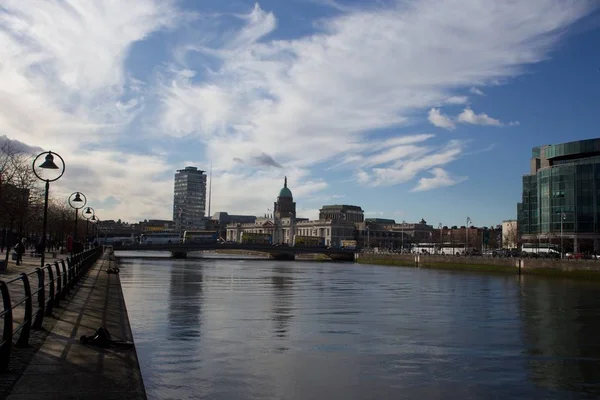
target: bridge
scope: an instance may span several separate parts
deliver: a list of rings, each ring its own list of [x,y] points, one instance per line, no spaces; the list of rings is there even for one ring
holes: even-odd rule
[[[213,250],[241,250],[246,251],[261,252],[269,254],[271,258],[281,260],[294,260],[296,254],[323,254],[336,261],[354,261],[355,257],[354,250],[350,250],[337,248],[313,247],[297,247],[257,244],[223,243],[188,243],[182,244],[178,243],[160,244],[142,244],[124,245],[116,242],[113,246],[114,251],[124,250],[129,251],[167,251],[171,253],[173,258],[186,258],[189,252]]]

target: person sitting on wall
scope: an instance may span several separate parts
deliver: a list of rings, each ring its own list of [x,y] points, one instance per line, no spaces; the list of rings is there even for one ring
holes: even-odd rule
[[[113,340],[109,332],[106,328],[99,327],[94,334],[95,335],[85,336],[86,335],[81,336],[80,341],[83,344],[89,344],[96,345],[102,347],[108,347],[112,345],[129,348],[134,346],[134,343],[129,341],[123,341]]]

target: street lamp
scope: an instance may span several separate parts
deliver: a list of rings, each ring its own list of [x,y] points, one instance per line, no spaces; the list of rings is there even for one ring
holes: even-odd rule
[[[466,233],[465,250],[465,257],[467,254],[468,242],[469,224],[473,221],[471,221],[470,217],[467,216],[466,223]]]
[[[560,223],[561,227],[561,234],[560,232],[561,240],[561,260],[564,256],[564,252],[563,233],[563,222],[566,218],[566,214],[565,213],[561,211],[561,219]]]
[[[32,161],[32,168],[34,173],[37,178],[45,182],[44,212],[43,221],[43,231],[40,251],[41,253],[41,267],[44,267],[45,257],[47,226],[48,200],[50,182],[53,182],[61,178],[65,171],[65,165],[64,161],[60,155],[50,151],[39,153],[39,155]],[[58,176],[52,179],[45,178],[39,175],[36,169],[36,161],[45,154],[45,161],[37,167],[42,169],[61,170]],[[61,160],[62,168],[58,166],[54,163],[54,154]]]
[[[93,208],[91,207],[86,207],[86,211],[82,212],[82,216],[86,219],[86,234],[85,239],[87,244],[89,242],[88,237],[89,221],[95,216],[95,212]]]
[[[86,206],[87,200],[86,196],[80,192],[74,192],[68,197],[68,202],[71,207],[75,209],[75,219],[74,242],[78,241],[77,240],[77,230],[78,214],[78,210]]]
[[[443,230],[442,232],[443,226],[441,222],[440,224],[439,222],[438,227],[440,231],[440,254],[442,253],[443,245]]]

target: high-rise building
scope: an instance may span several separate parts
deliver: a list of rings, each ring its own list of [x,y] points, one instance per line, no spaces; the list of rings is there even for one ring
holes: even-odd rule
[[[205,225],[205,214],[207,177],[205,171],[199,170],[195,167],[187,167],[176,172],[174,180],[174,194],[173,219],[176,225],[176,229],[181,232],[194,229],[203,229]]]
[[[555,145],[549,145],[533,148],[529,174],[523,176],[522,202],[517,206],[519,232],[523,241],[530,242],[551,242],[557,244],[563,243],[565,251],[600,252],[600,139],[591,139]]]

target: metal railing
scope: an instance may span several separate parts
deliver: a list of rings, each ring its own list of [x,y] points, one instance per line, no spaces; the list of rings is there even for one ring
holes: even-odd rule
[[[4,320],[2,335],[0,342],[0,371],[8,371],[13,340],[17,347],[28,347],[31,329],[41,329],[44,317],[52,315],[53,306],[58,306],[83,275],[99,258],[103,253],[103,247],[97,247],[52,263],[28,273],[22,273],[18,276],[8,281],[0,281],[0,293],[2,297],[3,307],[0,315]],[[14,318],[15,310],[22,305],[24,306],[22,321],[15,326]],[[22,289],[22,297],[17,300],[11,300],[11,290]],[[33,291],[30,282],[37,277],[37,285]]]

